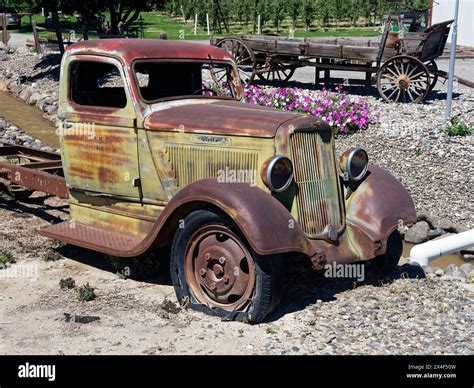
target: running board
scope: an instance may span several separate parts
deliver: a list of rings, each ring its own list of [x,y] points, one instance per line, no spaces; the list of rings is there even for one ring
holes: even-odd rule
[[[69,220],[64,222],[50,226],[40,231],[40,234],[46,237],[85,248],[120,257],[131,257],[127,252],[133,252],[138,245],[143,241],[143,238],[137,236],[95,226],[91,226]]]

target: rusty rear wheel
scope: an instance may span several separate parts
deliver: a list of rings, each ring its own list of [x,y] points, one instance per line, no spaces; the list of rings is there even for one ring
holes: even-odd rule
[[[178,299],[183,304],[188,303],[190,307],[210,314],[232,319],[247,319],[252,322],[260,322],[277,306],[281,297],[283,278],[283,265],[280,256],[263,257],[256,254],[241,235],[234,222],[223,215],[203,210],[190,213],[184,220],[184,228],[177,231],[173,242],[171,254],[171,275]]]

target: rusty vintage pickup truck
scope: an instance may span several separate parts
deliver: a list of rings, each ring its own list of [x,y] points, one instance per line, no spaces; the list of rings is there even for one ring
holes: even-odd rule
[[[235,61],[226,50],[196,43],[125,39],[78,42],[67,49],[62,61],[59,110],[63,125],[60,132],[61,156],[14,146],[0,147],[0,175],[12,183],[9,188],[14,194],[29,188],[69,198],[71,220],[47,227],[40,233],[51,238],[123,258],[136,257],[162,248],[169,253],[171,277],[179,301],[206,313],[259,323],[277,307],[283,292],[283,257],[305,256],[316,270],[322,270],[326,264],[371,261],[372,268],[385,275],[398,264],[402,248],[398,225],[414,223],[416,215],[412,199],[398,181],[386,171],[368,164],[368,154],[360,147],[349,149],[337,162],[331,129],[326,123],[312,116],[254,106],[242,102],[242,87]],[[26,164],[9,164],[4,161],[20,155]]]

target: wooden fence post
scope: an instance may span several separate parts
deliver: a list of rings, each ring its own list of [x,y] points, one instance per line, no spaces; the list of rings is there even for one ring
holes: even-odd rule
[[[0,15],[1,16],[2,26],[2,42],[3,42],[6,47],[8,43],[8,35],[7,26],[8,24],[7,15],[4,13]]]
[[[34,22],[32,23],[32,27],[34,42],[36,51],[38,54],[42,54],[44,50],[40,43],[39,34],[37,29],[36,22]]]

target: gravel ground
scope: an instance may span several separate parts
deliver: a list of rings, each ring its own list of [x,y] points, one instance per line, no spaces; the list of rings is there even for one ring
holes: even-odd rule
[[[394,281],[379,283],[366,274],[366,280],[358,283],[350,279],[331,279],[315,273],[305,265],[293,263],[287,266],[286,289],[281,305],[265,324],[252,325],[236,322],[228,322],[196,312],[178,308],[165,263],[158,277],[145,283],[119,278],[98,254],[84,249],[63,245],[40,236],[36,231],[50,222],[68,218],[66,202],[36,193],[35,197],[22,203],[0,202],[0,248],[10,250],[18,263],[11,266],[25,274],[27,268],[36,279],[24,277],[8,278],[4,269],[0,271],[0,354],[305,354],[474,354],[473,322],[474,318],[474,273],[472,266],[464,267],[469,276],[430,273],[426,279],[408,278],[420,275],[420,267],[408,264],[399,267]],[[77,287],[86,283],[95,288],[96,299],[89,302],[78,302]],[[76,283],[76,289],[64,290],[59,288],[59,280],[72,276]]]

